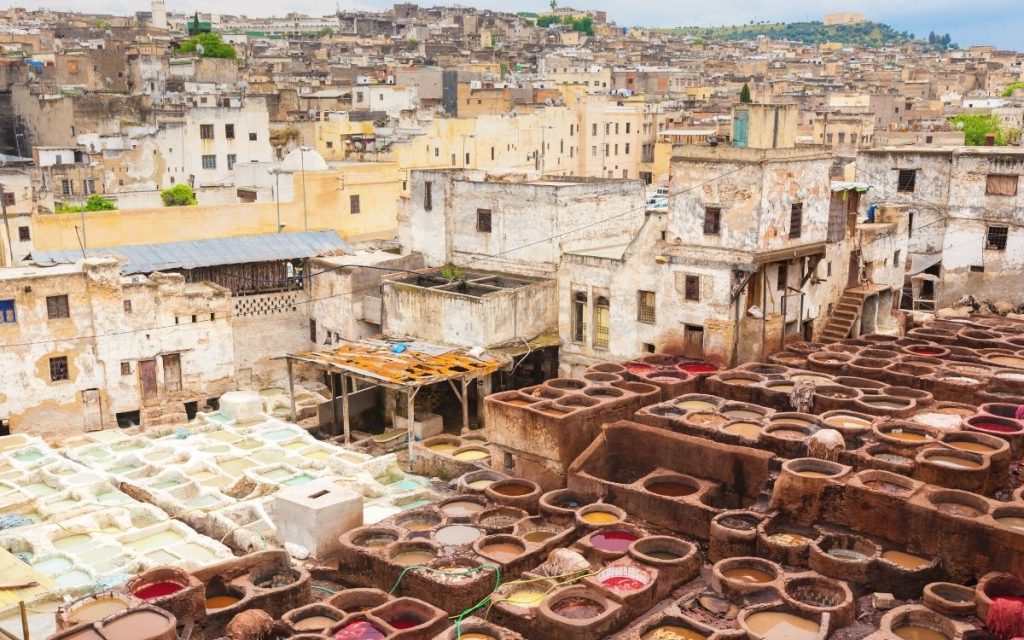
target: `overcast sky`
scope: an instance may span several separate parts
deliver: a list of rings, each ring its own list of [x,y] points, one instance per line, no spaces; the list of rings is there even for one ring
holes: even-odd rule
[[[948,32],[962,47],[974,44],[993,44],[1001,47],[1024,50],[1024,13],[1021,0],[902,0],[725,0],[710,2],[683,2],[668,0],[601,0],[592,4],[562,0],[562,6],[607,9],[610,19],[623,26],[735,25],[757,20],[785,21],[820,20],[823,13],[834,11],[856,11],[864,13],[869,19],[885,22],[900,30],[926,36],[929,31]],[[196,10],[253,15],[270,15],[284,11],[295,11],[318,15],[333,12],[336,0],[290,0],[286,2],[262,0],[167,0],[169,11],[190,11]],[[148,8],[150,0],[13,0],[13,6],[40,7],[125,14]],[[545,10],[549,4],[543,0],[524,0],[514,3],[503,0],[464,0],[458,4],[504,10]],[[386,0],[341,0],[340,8],[377,9],[389,8],[393,3]],[[420,4],[454,4],[448,2]]]

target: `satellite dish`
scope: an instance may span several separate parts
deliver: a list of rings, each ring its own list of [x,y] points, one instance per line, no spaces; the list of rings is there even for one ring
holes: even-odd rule
[[[201,56],[205,54],[205,49],[203,45],[199,44],[197,44],[195,48],[196,52]]]

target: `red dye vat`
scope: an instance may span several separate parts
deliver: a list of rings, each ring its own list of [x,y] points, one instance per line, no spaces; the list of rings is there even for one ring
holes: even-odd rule
[[[411,615],[401,615],[386,621],[397,630],[403,630],[413,628],[419,626],[425,622],[421,619]]]
[[[626,551],[631,543],[637,540],[640,537],[627,531],[608,531],[596,533],[590,537],[591,544],[596,548],[605,551],[618,553]]]
[[[710,364],[702,362],[695,362],[680,364],[679,368],[685,372],[695,374],[716,372],[718,368]]]
[[[992,598],[993,602],[1000,600],[1010,601],[1019,603],[1024,604],[1024,596],[1004,595],[999,595]]]
[[[335,633],[334,640],[382,640],[386,638],[386,634],[369,622],[364,620],[359,620],[351,623],[342,628]]]
[[[924,348],[913,348],[912,351],[917,354],[927,356],[936,356],[941,355],[944,351],[934,349]]]
[[[641,581],[625,576],[614,576],[602,581],[602,584],[614,590],[623,591],[629,591],[641,589],[645,586]]]
[[[140,599],[149,600],[159,598],[179,592],[183,589],[183,585],[168,581],[163,581],[147,585],[141,588],[133,594]]]
[[[1013,426],[996,423],[980,422],[971,423],[971,426],[984,430],[1000,433],[1016,433],[1019,429]]]

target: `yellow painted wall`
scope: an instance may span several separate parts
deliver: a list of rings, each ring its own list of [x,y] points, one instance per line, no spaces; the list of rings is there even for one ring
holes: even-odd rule
[[[393,163],[358,163],[327,171],[306,173],[306,205],[304,209],[301,174],[292,174],[294,201],[280,203],[280,218],[286,232],[302,231],[308,225],[309,230],[336,230],[345,240],[356,241],[393,238],[397,232],[397,201],[401,187],[397,165]],[[85,213],[86,243],[91,247],[146,244],[273,233],[277,230],[278,208],[275,202],[92,212]],[[36,215],[34,224],[35,246],[41,250],[78,248],[79,240],[75,227],[81,224],[81,214]],[[351,214],[350,195],[360,195],[360,214]]]

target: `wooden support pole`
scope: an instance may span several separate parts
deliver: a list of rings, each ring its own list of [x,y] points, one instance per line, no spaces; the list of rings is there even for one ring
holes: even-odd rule
[[[349,388],[350,380],[347,375],[342,374],[342,397],[344,438],[346,444],[350,443],[350,418],[349,395]]]
[[[329,381],[329,386],[331,393],[331,406],[332,424],[331,435],[337,435],[338,431],[338,423],[337,406],[336,402],[337,398],[336,381],[335,373],[328,371]]]
[[[460,381],[461,383],[461,393],[462,423],[462,431],[464,435],[470,431],[469,420],[468,386],[469,382],[464,376]]]
[[[295,397],[292,359],[286,357],[288,378],[289,395],[290,403],[290,415],[292,423],[297,423],[297,417],[295,401]]]

